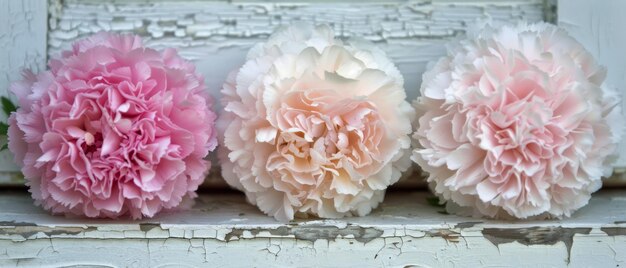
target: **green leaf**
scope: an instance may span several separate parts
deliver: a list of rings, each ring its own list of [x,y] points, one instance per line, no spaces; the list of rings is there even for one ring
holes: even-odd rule
[[[444,207],[445,205],[445,203],[440,203],[440,201],[438,197],[427,197],[426,200],[429,205],[435,207]]]
[[[17,109],[16,105],[8,98],[4,96],[0,97],[0,103],[2,104],[2,108],[4,112],[7,116],[10,116],[11,113],[16,111]]]
[[[1,122],[0,123],[0,135],[2,135],[7,136],[8,130],[9,127],[7,123]]]
[[[4,144],[1,148],[0,146],[0,152],[1,152],[8,149],[8,144]]]

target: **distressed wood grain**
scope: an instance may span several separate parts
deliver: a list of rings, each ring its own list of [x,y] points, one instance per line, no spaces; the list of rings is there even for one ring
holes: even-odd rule
[[[123,1],[64,0],[52,2],[48,46],[48,55],[57,55],[60,49],[68,48],[71,42],[99,31],[109,31],[132,32],[143,37],[148,45],[156,48],[176,47],[184,57],[195,62],[199,71],[205,75],[209,89],[216,96],[228,73],[242,64],[249,48],[255,43],[264,40],[277,26],[299,20],[330,24],[340,37],[362,37],[380,44],[399,67],[405,77],[408,98],[412,100],[417,96],[421,75],[427,63],[443,55],[445,42],[459,35],[479,21],[490,19],[495,23],[509,23],[521,20],[538,21],[544,19],[544,0],[497,1],[493,0],[471,1],[333,1],[273,1]]]
[[[262,214],[253,206],[246,204],[242,194],[202,194],[193,210],[165,213],[156,218],[140,221],[118,220],[85,220],[51,216],[34,206],[26,194],[0,194],[0,249],[0,266],[41,266],[98,265],[110,267],[186,266],[237,267],[252,267],[262,263],[271,263],[275,266],[288,267],[307,265],[314,267],[464,267],[508,266],[543,267],[616,267],[626,265],[626,199],[623,191],[604,191],[595,195],[588,206],[575,213],[572,218],[562,220],[506,222],[439,214],[439,209],[426,203],[427,194],[420,192],[397,192],[389,194],[386,201],[369,216],[334,220],[309,219],[282,224]]]

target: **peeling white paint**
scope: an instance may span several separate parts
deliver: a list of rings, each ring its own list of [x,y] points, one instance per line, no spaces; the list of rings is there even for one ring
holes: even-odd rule
[[[317,267],[406,267],[412,265],[419,267],[545,266],[550,267],[613,267],[626,264],[626,216],[622,213],[626,208],[626,202],[621,191],[604,191],[594,196],[589,206],[574,214],[572,218],[559,221],[528,221],[506,222],[438,214],[438,208],[427,205],[425,193],[397,193],[389,195],[387,201],[369,216],[336,220],[321,220],[317,219],[281,224],[262,214],[254,207],[246,204],[243,195],[202,195],[192,210],[162,214],[156,218],[140,221],[118,220],[84,220],[50,216],[32,205],[26,194],[4,194],[0,196],[0,266],[35,266],[102,265],[114,267],[182,266],[251,267],[265,262],[280,267],[306,266]]]
[[[48,55],[55,55],[62,49],[68,48],[71,42],[102,30],[109,30],[136,33],[145,38],[148,45],[158,48],[177,47],[183,56],[194,61],[198,66],[198,70],[205,75],[211,92],[216,93],[220,88],[228,72],[240,66],[243,62],[248,49],[255,43],[264,40],[278,25],[290,23],[295,20],[303,20],[319,23],[329,23],[341,37],[362,37],[379,43],[399,66],[406,79],[406,86],[410,100],[416,97],[422,73],[427,62],[442,55],[445,42],[461,34],[476,21],[491,18],[495,22],[514,22],[519,20],[540,21],[544,16],[544,0],[497,1],[493,0],[471,1],[440,1],[330,2],[300,1],[273,3],[251,1],[247,2],[215,1],[122,1],[68,0],[52,2],[48,47]]]

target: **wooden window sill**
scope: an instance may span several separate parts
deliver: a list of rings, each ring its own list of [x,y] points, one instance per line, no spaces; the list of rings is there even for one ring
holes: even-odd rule
[[[321,266],[344,267],[382,266],[389,267],[456,266],[467,267],[490,266],[539,266],[614,267],[624,265],[626,256],[626,190],[605,190],[595,194],[590,204],[565,220],[507,222],[440,214],[441,209],[427,204],[428,192],[391,192],[384,203],[369,216],[334,220],[300,220],[283,225],[246,203],[242,194],[202,194],[192,210],[166,213],[154,218],[140,221],[72,219],[50,215],[34,206],[26,193],[3,192],[0,196],[0,266],[40,266],[96,265],[122,267],[169,266],[207,266],[250,267],[265,263],[281,266]]]

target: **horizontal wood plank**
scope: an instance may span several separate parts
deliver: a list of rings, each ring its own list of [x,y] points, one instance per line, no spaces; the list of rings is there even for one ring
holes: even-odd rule
[[[302,266],[321,267],[470,267],[501,266],[550,267],[614,267],[626,265],[626,193],[622,191],[604,191],[596,194],[589,205],[575,213],[572,218],[562,220],[505,222],[440,214],[440,208],[427,205],[426,198],[430,195],[420,192],[390,192],[385,202],[369,216],[334,220],[309,219],[282,224],[262,214],[253,206],[246,204],[243,196],[236,194],[202,194],[193,210],[164,213],[156,218],[139,221],[119,220],[85,220],[51,216],[32,205],[31,199],[24,193],[0,193],[0,266],[40,266],[98,265],[120,267],[176,266],[251,267],[267,262],[280,267]]]
[[[227,74],[242,64],[249,48],[257,42],[263,41],[278,26],[298,20],[330,24],[335,30],[339,37],[360,37],[379,43],[399,67],[405,77],[408,96],[411,100],[417,96],[421,75],[427,63],[443,55],[445,42],[464,33],[468,27],[473,27],[477,22],[491,19],[495,23],[509,23],[523,20],[532,22],[544,20],[544,0],[497,1],[493,0],[471,1],[371,1],[361,2],[325,1],[264,2],[198,1],[98,1],[66,0],[54,2],[51,9],[48,48],[49,56],[57,55],[60,50],[68,48],[71,42],[99,31],[131,32],[144,37],[148,45],[157,48],[176,47],[184,57],[195,62],[200,72],[205,75],[209,89],[216,96]]]

